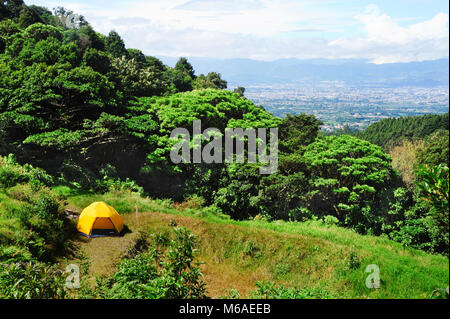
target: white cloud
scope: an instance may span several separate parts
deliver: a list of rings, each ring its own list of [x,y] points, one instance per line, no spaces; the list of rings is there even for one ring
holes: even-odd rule
[[[317,1],[277,0],[154,0],[150,1],[138,0],[117,2],[102,0],[89,2],[50,2],[45,5],[51,8],[60,5],[70,8],[86,16],[96,30],[106,34],[113,29],[120,33],[128,46],[138,48],[147,54],[175,56],[199,56],[221,58],[247,57],[268,60],[293,57],[300,58],[367,58],[376,63],[415,61],[448,57],[448,13],[438,13],[431,19],[405,27],[399,25],[399,18],[391,17],[381,12],[377,5],[369,5],[358,14],[343,5],[340,12],[327,8],[331,5],[337,6],[335,2],[322,0],[318,6]],[[403,22],[408,21],[408,17],[401,17]]]
[[[364,56],[373,60],[374,63],[407,62],[442,58],[448,56],[449,44],[449,34],[448,26],[449,18],[448,14],[443,13],[439,13],[429,20],[414,24],[408,27],[401,27],[395,22],[393,18],[385,14],[380,14],[378,9],[373,6],[365,12],[367,13],[354,17],[364,25],[364,29],[366,33],[365,37],[349,38],[340,38],[329,43],[330,46],[342,55],[347,58]]]

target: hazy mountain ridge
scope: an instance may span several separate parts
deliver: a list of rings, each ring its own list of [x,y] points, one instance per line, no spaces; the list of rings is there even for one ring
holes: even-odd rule
[[[373,64],[366,60],[346,59],[338,60],[316,59],[307,60],[291,59],[283,59],[272,61],[260,61],[248,59],[221,59],[190,57],[188,59],[198,74],[214,71],[221,73],[222,77],[228,81],[230,86],[241,85],[245,86],[263,84],[293,84],[307,82],[311,84],[327,81],[343,82],[350,85],[363,86],[391,87],[402,86],[417,86],[426,87],[449,86],[449,59],[443,59],[418,62],[381,64]],[[172,67],[176,62],[178,58],[166,57],[158,57],[165,63]]]

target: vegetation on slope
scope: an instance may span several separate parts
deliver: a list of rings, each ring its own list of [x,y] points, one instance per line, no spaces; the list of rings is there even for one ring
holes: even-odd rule
[[[141,198],[138,194],[117,193],[105,195],[122,207],[124,221],[131,231],[128,235],[139,239],[138,233],[147,233],[150,247],[160,247],[160,243],[166,243],[173,239],[173,229],[186,227],[196,235],[198,242],[195,260],[203,263],[200,267],[206,287],[206,294],[211,297],[253,297],[342,298],[428,298],[436,288],[444,287],[448,281],[448,260],[445,256],[433,255],[414,249],[405,247],[386,238],[358,234],[350,230],[337,226],[330,219],[311,220],[306,222],[268,221],[260,219],[241,221],[232,220],[214,207],[200,207],[198,202],[194,200],[182,203]],[[112,238],[85,244],[84,249],[91,262],[88,277],[111,278],[120,267],[120,259],[97,262],[99,250],[115,251],[121,247],[125,256],[128,252],[121,242],[109,247]],[[368,289],[364,283],[368,275],[365,271],[368,264],[376,264],[380,267],[381,289]],[[97,194],[73,194],[67,199],[72,208],[81,208],[98,198]],[[134,211],[134,204],[138,204],[139,212],[137,220]],[[136,247],[133,241],[125,247]],[[60,192],[68,193],[67,189],[59,188]]]
[[[441,115],[431,114],[421,116],[417,116],[383,119],[371,125],[363,131],[355,133],[355,136],[367,140],[384,148],[386,148],[400,142],[405,139],[411,140],[422,139],[440,129],[447,130],[449,129],[449,116],[447,113]]]
[[[22,0],[0,1],[0,156],[0,178],[0,261],[4,263],[0,275],[0,296],[10,298],[64,297],[52,264],[56,258],[66,254],[75,227],[62,216],[63,202],[59,196],[66,196],[75,208],[82,208],[94,200],[106,200],[122,213],[128,213],[138,201],[143,211],[160,211],[173,215],[193,203],[197,203],[194,213],[208,216],[212,211],[233,219],[213,217],[216,233],[235,227],[246,229],[240,238],[245,243],[245,236],[269,236],[268,228],[287,233],[284,247],[264,248],[263,261],[276,269],[263,268],[262,273],[292,274],[288,279],[302,278],[294,290],[260,282],[256,294],[302,296],[309,294],[302,287],[318,289],[317,296],[331,296],[343,289],[343,296],[366,296],[358,273],[347,272],[339,262],[347,258],[350,269],[359,269],[360,259],[370,261],[368,252],[375,242],[386,243],[386,248],[374,248],[392,268],[390,284],[395,281],[393,275],[403,276],[411,292],[404,292],[405,287],[371,293],[373,297],[396,296],[426,296],[432,285],[440,285],[445,275],[440,268],[448,265],[444,257],[427,255],[401,246],[417,248],[435,253],[448,254],[448,114],[381,121],[355,137],[347,135],[323,137],[320,131],[321,122],[311,115],[302,114],[279,119],[242,96],[243,88],[234,92],[225,91],[226,83],[217,73],[197,76],[188,61],[182,57],[173,69],[137,50],[127,48],[117,32],[112,31],[107,35],[98,34],[83,17],[71,22],[72,12],[58,7],[53,13],[45,8],[25,5]],[[201,119],[203,128],[280,128],[278,172],[268,176],[259,175],[259,163],[177,164],[171,162],[169,152],[175,141],[170,138],[171,129],[184,126],[192,134],[192,123]],[[396,145],[404,139],[425,138],[424,145],[413,150],[415,163],[404,170],[400,169],[405,161],[397,160],[399,171],[412,176],[402,180],[392,166],[386,145]],[[289,242],[295,243],[297,233],[321,249],[327,253],[284,265],[278,257],[289,258]],[[209,264],[215,264],[224,258],[237,268],[245,269],[248,261],[248,274],[262,265],[256,257],[255,245],[262,245],[259,239],[247,244],[251,259],[240,260],[241,250],[215,257]],[[159,287],[172,291],[168,283],[179,284],[169,269],[172,249],[165,261],[168,269],[143,267],[150,272],[142,281],[164,279]],[[183,254],[177,254],[187,276],[195,279],[186,293],[150,295],[166,297],[202,295],[197,269],[183,261]],[[100,286],[106,289],[117,287],[119,296],[130,296],[131,292],[116,285],[129,279],[120,266],[115,278]],[[142,194],[183,203],[175,206],[154,206],[158,202],[142,199]],[[136,266],[154,261],[157,256],[149,250],[132,262]],[[309,257],[315,250],[308,244],[299,244]],[[395,244],[384,238],[356,235],[353,231],[363,234],[383,236],[399,242]],[[314,286],[308,286],[305,275],[314,274]],[[191,243],[180,248],[190,257]],[[430,268],[431,280],[425,277],[424,267]],[[241,247],[237,242],[229,241],[229,247]],[[317,219],[333,226],[323,228]],[[413,283],[413,274],[420,278],[420,283]],[[323,294],[324,283],[332,287]],[[50,287],[41,284],[47,276]],[[334,237],[338,244],[326,241]],[[319,268],[331,277],[319,274]],[[276,277],[262,276],[270,281]],[[404,269],[403,262],[412,266]],[[231,231],[221,235],[230,237]],[[307,269],[305,273],[293,269]]]

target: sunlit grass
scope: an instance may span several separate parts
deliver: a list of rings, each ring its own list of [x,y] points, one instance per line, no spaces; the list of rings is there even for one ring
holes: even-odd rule
[[[330,297],[341,298],[428,298],[435,288],[447,286],[449,281],[449,267],[448,258],[401,246],[400,244],[382,237],[360,235],[348,229],[332,225],[327,225],[319,221],[299,222],[251,220],[241,221],[231,220],[213,208],[175,210],[170,200],[156,200],[140,197],[137,193],[125,192],[115,192],[104,194],[76,194],[67,198],[70,207],[81,210],[92,202],[102,200],[115,207],[122,215],[126,224],[132,232],[141,229],[154,233],[167,230],[172,219],[180,226],[185,226],[198,235],[200,242],[198,259],[206,263],[202,266],[210,293],[213,297],[224,296],[231,288],[240,293],[242,297],[247,297],[254,288],[257,280],[268,280],[289,287],[325,289]],[[380,270],[381,289],[368,289],[365,284],[366,277],[370,274],[364,271],[369,264],[377,264]],[[350,255],[356,256],[361,264],[353,270],[348,267]],[[134,213],[136,204],[140,213],[137,221]]]

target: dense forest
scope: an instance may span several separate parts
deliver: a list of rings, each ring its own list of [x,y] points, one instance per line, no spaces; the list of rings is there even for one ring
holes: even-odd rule
[[[423,139],[438,130],[449,130],[449,117],[447,113],[441,115],[431,114],[420,116],[383,119],[371,125],[363,131],[355,133],[355,136],[369,141],[384,148],[391,147],[406,139],[411,140]]]
[[[67,250],[67,238],[73,235],[73,228],[61,214],[62,202],[53,190],[54,186],[65,185],[71,188],[101,194],[117,189],[127,189],[142,196],[171,200],[175,202],[196,201],[236,220],[254,219],[296,221],[324,220],[359,233],[386,237],[407,246],[448,256],[448,114],[384,120],[357,134],[324,136],[320,130],[321,122],[313,116],[305,114],[277,118],[243,96],[243,87],[233,92],[226,90],[227,82],[216,72],[198,76],[186,58],[181,58],[173,69],[154,57],[147,56],[137,49],[127,49],[118,32],[112,31],[106,36],[96,32],[81,15],[74,22],[72,12],[60,7],[53,11],[37,6],[25,6],[21,0],[0,1],[0,182],[0,262],[31,262],[30,267],[19,264],[0,269],[0,297],[11,297],[11,278],[34,278],[36,286],[39,278],[57,270],[48,265]],[[192,130],[193,120],[201,120],[203,127],[279,128],[279,170],[273,175],[259,175],[259,164],[172,164],[169,154],[174,142],[169,136],[173,128],[182,127]],[[172,255],[167,255],[167,267],[154,270],[149,278],[164,277],[172,286],[161,297],[204,297],[204,291],[195,268],[189,261],[192,245],[189,235],[178,229],[170,247],[186,260],[179,265]],[[396,149],[404,143],[422,141],[412,150],[415,161],[408,161],[409,170],[397,165],[406,153]],[[56,282],[46,282],[44,297],[62,296]],[[152,256],[138,256],[131,264],[154,263],[156,251]],[[189,282],[182,291],[172,290],[181,276]],[[113,282],[129,280],[118,273]],[[405,180],[403,171],[409,172],[409,179]],[[26,297],[20,290],[15,297]],[[124,263],[120,269],[132,267]],[[103,283],[106,292],[109,283]]]

